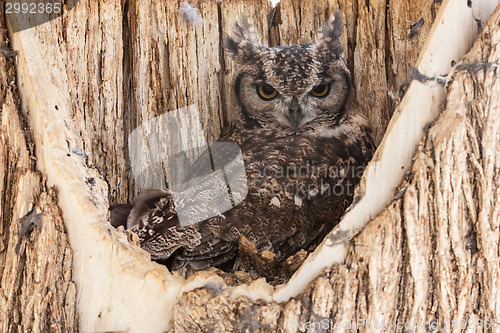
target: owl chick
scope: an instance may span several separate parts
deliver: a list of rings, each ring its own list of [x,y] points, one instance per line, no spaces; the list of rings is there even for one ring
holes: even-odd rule
[[[237,23],[234,35],[225,39],[225,48],[239,69],[234,81],[234,90],[241,112],[241,120],[227,130],[219,141],[235,143],[240,147],[245,165],[248,194],[244,200],[231,210],[197,223],[187,225],[179,223],[171,192],[162,190],[150,190],[140,195],[130,204],[112,206],[111,221],[113,225],[125,225],[139,236],[141,247],[148,251],[154,260],[174,262],[178,265],[188,265],[197,270],[225,264],[235,258],[242,235],[260,252],[266,250],[274,254],[279,264],[298,251],[316,246],[338,222],[352,200],[355,186],[359,181],[364,167],[372,157],[374,146],[367,120],[358,112],[351,88],[351,76],[345,64],[340,39],[343,28],[341,15],[338,11],[331,21],[322,27],[315,43],[273,47],[263,45],[248,22]],[[193,167],[204,164],[207,159],[201,159]]]

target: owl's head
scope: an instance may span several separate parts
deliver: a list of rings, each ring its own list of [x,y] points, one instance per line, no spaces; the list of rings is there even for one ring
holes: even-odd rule
[[[315,45],[310,43],[287,46],[270,47],[261,44],[254,30],[246,20],[237,24],[234,36],[225,38],[225,47],[237,65],[239,72],[235,79],[234,87],[245,121],[264,127],[275,126],[285,133],[300,134],[307,134],[316,129],[334,126],[342,116],[350,88],[350,75],[343,58],[343,50],[340,43],[343,26],[341,14],[337,12],[329,23],[324,25],[318,34]]]

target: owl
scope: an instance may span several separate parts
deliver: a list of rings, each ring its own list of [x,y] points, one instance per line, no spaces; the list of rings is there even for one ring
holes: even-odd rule
[[[251,244],[260,253],[270,253],[278,265],[302,249],[313,249],[338,222],[352,201],[355,188],[366,165],[372,157],[374,146],[367,121],[358,111],[351,87],[351,75],[344,62],[343,50],[340,42],[343,26],[341,14],[337,12],[330,21],[321,28],[315,43],[271,47],[261,44],[257,35],[246,19],[237,24],[233,36],[225,38],[225,48],[238,69],[233,86],[241,119],[225,131],[219,141],[234,143],[242,150],[248,193],[244,200],[230,210],[196,223],[182,224],[176,212],[180,207],[175,205],[170,190],[149,190],[141,194],[131,203],[111,207],[111,222],[114,226],[123,225],[138,235],[141,247],[150,253],[152,259],[177,267],[186,265],[195,270],[205,269],[212,266],[221,267],[236,260],[242,239]],[[200,158],[190,169],[206,167],[207,158]],[[213,156],[214,161],[224,156]]]

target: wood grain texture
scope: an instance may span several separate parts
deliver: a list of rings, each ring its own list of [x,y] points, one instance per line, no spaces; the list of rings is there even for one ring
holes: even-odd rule
[[[36,169],[36,159],[34,155],[34,141],[21,112],[16,84],[14,59],[0,51],[0,284],[0,332],[72,332],[77,330],[78,318],[76,311],[76,288],[72,278],[72,252],[56,200],[56,192],[52,189],[46,189],[42,176]],[[20,234],[21,221],[25,220],[30,211],[40,214],[38,222],[23,238]],[[2,3],[0,7],[0,45],[3,51],[9,50]]]
[[[126,140],[127,129],[126,124],[127,117],[125,113],[127,105],[123,96],[124,92],[123,65],[124,52],[122,32],[122,9],[120,1],[99,2],[91,0],[78,1],[77,6],[59,18],[61,25],[57,32],[60,43],[60,50],[66,58],[65,62],[68,79],[68,84],[71,88],[69,92],[73,115],[80,129],[83,142],[83,151],[88,157],[88,162],[98,168],[110,186],[110,197],[123,200],[128,196],[129,188],[126,169],[127,157],[124,149]]]
[[[374,140],[378,144],[381,140],[394,110],[397,102],[391,99],[391,94],[398,96],[400,86],[408,76],[410,70],[416,63],[424,42],[427,38],[436,15],[437,9],[440,5],[430,1],[369,1],[359,0],[357,4],[356,30],[355,47],[353,56],[354,62],[354,80],[358,102],[372,124],[374,131]],[[414,28],[412,34],[412,28],[421,18],[423,19],[422,25],[419,29]]]

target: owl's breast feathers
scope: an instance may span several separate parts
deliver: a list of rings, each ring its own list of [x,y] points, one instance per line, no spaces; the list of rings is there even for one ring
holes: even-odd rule
[[[241,149],[246,169],[248,193],[245,199],[234,208],[204,221],[192,224],[181,224],[177,215],[173,202],[171,191],[151,190],[139,195],[132,204],[111,207],[111,221],[113,225],[125,224],[138,235],[142,247],[151,254],[152,259],[161,261],[174,258],[182,264],[188,264],[195,269],[201,269],[222,264],[232,259],[237,253],[239,240],[242,235],[255,244],[259,251],[268,250],[276,254],[278,260],[282,261],[299,250],[316,244],[337,224],[351,200],[365,166],[371,158],[374,147],[366,120],[359,116],[347,117],[336,127],[324,129],[310,136],[288,135],[277,135],[275,130],[260,128],[247,129],[243,126],[236,126],[219,140],[236,143]],[[211,209],[203,206],[198,209]],[[127,222],[122,221],[126,215]]]

